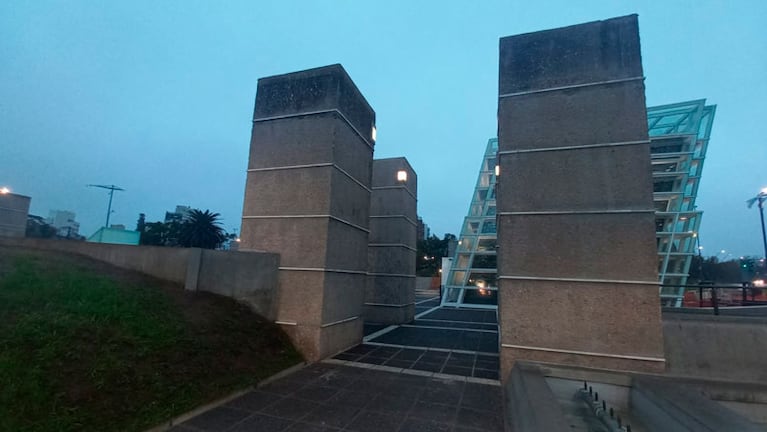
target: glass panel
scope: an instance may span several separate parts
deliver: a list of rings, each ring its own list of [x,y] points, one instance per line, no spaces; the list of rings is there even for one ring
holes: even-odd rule
[[[478,288],[485,288],[496,287],[496,281],[497,277],[496,273],[472,272],[469,277],[467,281],[466,286],[475,286]]]
[[[655,172],[664,172],[662,173],[675,172],[677,169],[677,162],[673,162],[669,163],[656,163],[652,164],[652,171]]]
[[[496,206],[494,205],[490,206],[489,206],[486,211],[486,216],[495,216],[496,214]]]
[[[694,180],[689,180],[686,185],[684,193],[688,196],[693,195],[694,186],[695,184]]]
[[[464,296],[464,303],[471,304],[493,305],[497,305],[497,291],[493,290],[481,289],[466,289]]]
[[[496,221],[494,220],[488,220],[483,223],[481,234],[489,234],[496,233]]]
[[[465,272],[463,271],[455,271],[453,275],[453,278],[451,282],[450,280],[450,285],[462,286],[464,283]]]
[[[449,288],[447,292],[446,297],[446,301],[448,302],[452,302],[454,303],[458,301],[459,295],[461,291],[460,289],[454,288]]]
[[[689,175],[692,176],[697,176],[698,174],[699,164],[697,161],[693,161],[689,169]]]
[[[475,254],[471,268],[495,269],[497,266],[497,256],[494,254],[490,255],[476,255]]]
[[[468,268],[468,267],[470,256],[469,254],[459,254],[455,267],[457,269],[464,269]]]
[[[661,289],[661,294],[664,295],[679,295],[680,291],[680,288],[676,286],[662,286]]]
[[[674,185],[675,181],[673,180],[664,180],[662,181],[658,181],[654,182],[653,187],[653,191],[656,192],[672,192],[674,189]]]
[[[466,227],[464,233],[468,235],[476,235],[479,229],[479,222],[477,221],[467,221]]]
[[[482,187],[489,187],[490,185],[491,173],[485,173],[481,174],[480,179],[479,186]]]
[[[464,251],[468,251],[472,250],[473,241],[474,241],[472,238],[464,237],[459,241],[459,250]]]
[[[494,156],[487,158],[483,161],[482,171],[489,172],[494,172],[495,165],[497,165],[497,158]]]
[[[494,238],[483,238],[478,241],[477,251],[495,251],[496,247],[496,239]]]

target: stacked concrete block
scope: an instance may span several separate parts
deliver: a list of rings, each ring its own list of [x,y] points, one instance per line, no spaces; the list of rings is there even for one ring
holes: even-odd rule
[[[375,135],[375,114],[341,65],[325,67],[260,79],[257,92],[241,230],[241,250],[263,250],[280,253],[279,291],[277,298],[277,320],[309,361],[321,359],[358,343],[362,336],[362,306],[366,281],[372,159]]]
[[[622,370],[658,372],[665,370],[658,289],[650,156],[637,16],[631,16],[503,38],[500,43],[499,110],[498,246],[502,376],[506,378],[515,360],[524,360]]]
[[[416,174],[406,159],[401,157],[373,160],[373,171],[370,218],[370,234],[368,248],[369,277],[365,295],[364,317],[366,321],[390,324],[400,324],[412,321],[414,316],[417,213],[417,178]]]

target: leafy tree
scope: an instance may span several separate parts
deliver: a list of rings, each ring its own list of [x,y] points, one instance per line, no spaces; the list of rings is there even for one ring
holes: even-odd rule
[[[144,236],[145,238],[146,224],[145,216],[144,212],[139,214],[139,218],[137,221],[136,231],[140,233],[140,239],[139,243],[143,245],[144,243],[145,245]]]
[[[701,281],[708,281],[720,284],[724,284],[729,283],[736,284],[741,282],[741,274],[738,262],[734,260],[724,261],[720,261],[714,256],[705,258],[695,255],[692,259],[689,272],[689,284],[695,284]]]
[[[220,246],[225,239],[225,233],[223,229],[220,225],[220,214],[211,212],[208,210],[203,211],[195,209],[190,210],[180,227],[179,244],[184,247],[196,247],[210,249],[214,249]]]
[[[57,229],[44,221],[41,217],[37,216],[30,215],[27,220],[26,229],[25,233],[26,237],[38,238],[50,238],[54,237],[57,233]]]
[[[171,225],[160,222],[153,222],[145,225],[145,230],[141,234],[140,242],[142,245],[165,246],[169,246],[169,240],[171,236]]]
[[[416,272],[418,276],[437,276],[441,263],[441,258],[448,256],[450,242],[456,240],[455,235],[447,233],[442,240],[433,235],[426,239],[418,241],[417,245],[416,266]]]

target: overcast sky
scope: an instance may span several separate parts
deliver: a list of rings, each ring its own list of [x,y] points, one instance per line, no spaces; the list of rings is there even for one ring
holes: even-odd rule
[[[147,213],[147,221],[163,220],[164,212],[180,204],[221,213],[226,231],[239,229],[257,78],[341,62],[377,113],[378,140],[374,157],[406,156],[419,175],[419,213],[436,234],[458,233],[469,203],[486,142],[496,134],[498,38],[638,12],[649,106],[704,98],[718,106],[698,200],[703,216],[701,238],[706,254],[762,255],[758,212],[744,203],[767,184],[767,55],[767,1],[627,1],[353,1],[35,1],[9,0],[0,2],[0,185],[32,197],[31,213],[46,216],[51,208],[75,211],[84,235],[91,235],[106,218],[107,196],[104,190],[85,188],[85,184],[115,184],[127,190],[115,194],[112,221],[134,229],[139,212]]]

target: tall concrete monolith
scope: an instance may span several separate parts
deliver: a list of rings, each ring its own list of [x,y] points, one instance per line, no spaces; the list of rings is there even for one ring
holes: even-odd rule
[[[515,360],[523,360],[621,370],[659,372],[665,369],[658,287],[650,154],[646,118],[643,74],[636,14],[629,16],[500,39],[499,105],[498,109],[500,174],[498,180],[498,226],[499,316],[501,332],[502,377],[506,378]]]
[[[366,283],[372,158],[375,138],[375,113],[340,64],[259,79],[258,83],[243,212],[240,250],[266,250],[280,253],[280,264],[277,321],[308,360],[318,360],[359,343],[362,337],[362,312],[364,291]]]
[[[417,210],[417,175],[404,157],[397,158],[377,159],[373,161],[373,169],[370,220],[370,234],[368,248],[369,277],[365,297],[364,317],[366,321],[390,324],[400,324],[412,321],[414,317]]]

